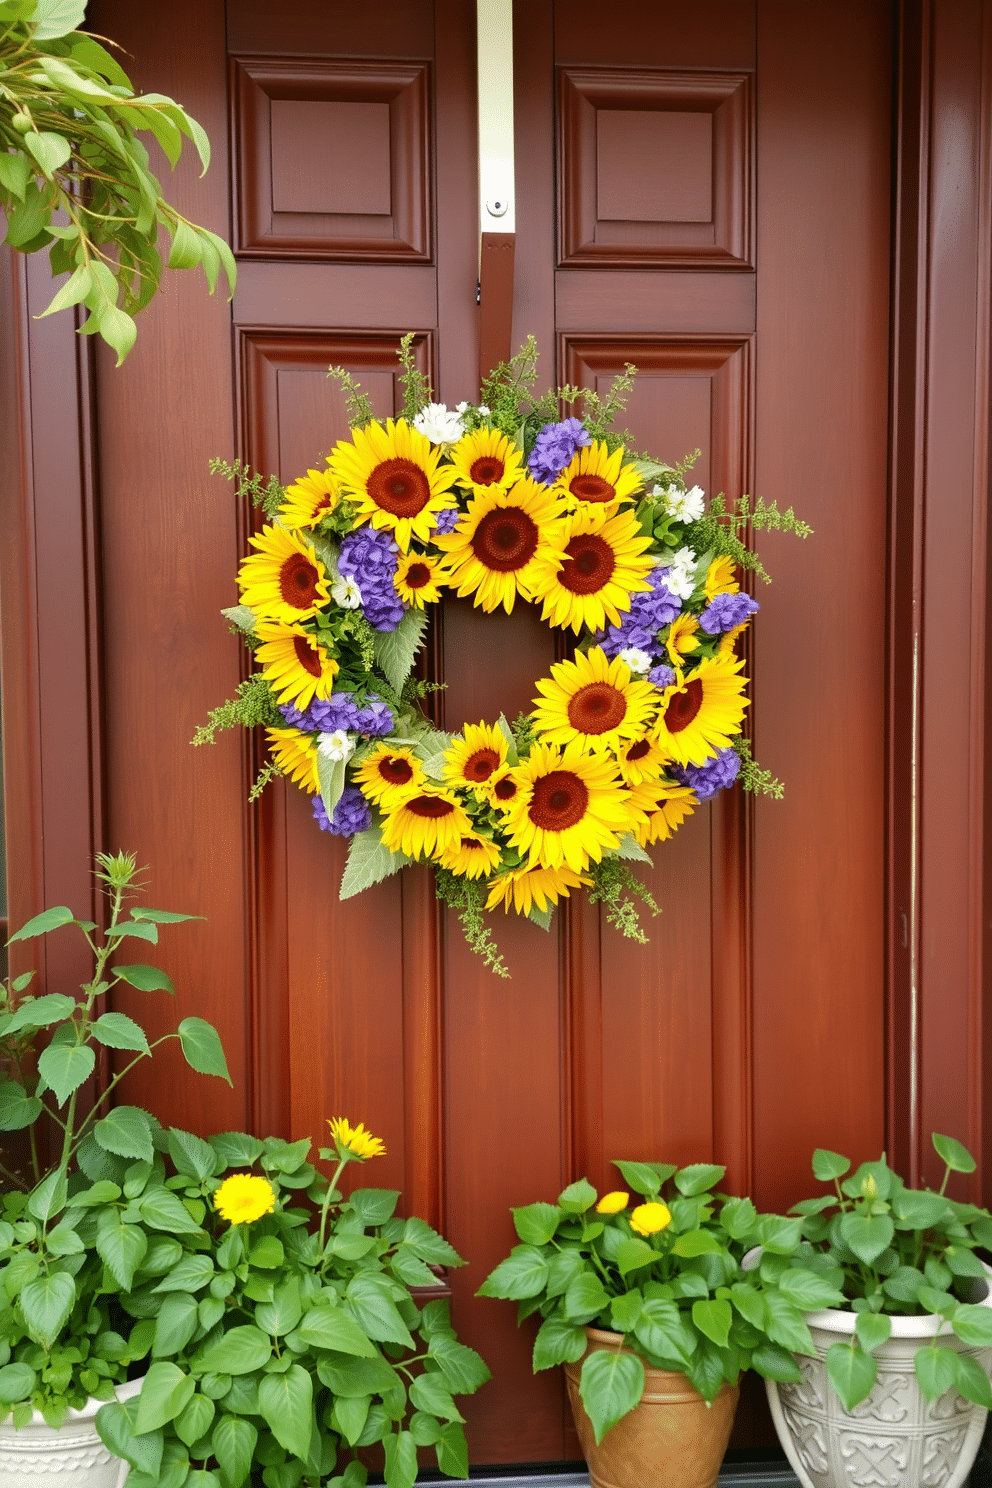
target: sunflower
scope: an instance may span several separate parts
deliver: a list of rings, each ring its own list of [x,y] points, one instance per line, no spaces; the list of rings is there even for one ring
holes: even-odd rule
[[[388,742],[379,742],[354,771],[355,781],[367,799],[387,809],[403,796],[419,788],[426,779],[421,762],[411,750],[403,746],[391,747]]]
[[[564,559],[552,554],[536,562],[533,586],[535,598],[543,599],[542,618],[557,626],[572,628],[577,634],[583,625],[598,631],[608,623],[620,625],[620,611],[630,610],[630,594],[652,589],[647,577],[654,566],[654,560],[646,551],[653,540],[642,532],[633,510],[612,511],[586,504],[566,520],[563,531],[565,544]]]
[[[665,643],[672,665],[677,669],[682,667],[687,654],[699,648],[697,634],[699,627],[697,620],[690,614],[683,612],[670,625]]]
[[[399,851],[414,859],[420,856],[437,857],[457,845],[461,838],[472,835],[472,824],[454,791],[423,783],[418,790],[405,792],[390,808],[383,803],[385,814],[382,830],[383,844],[392,851]]]
[[[315,795],[320,789],[316,748],[307,736],[294,729],[267,728],[266,733],[272,758],[281,772],[310,793]]]
[[[228,1176],[214,1192],[213,1200],[216,1211],[228,1224],[250,1223],[275,1209],[275,1191],[266,1178],[238,1171]]]
[[[719,643],[719,654],[734,656],[737,639],[747,628],[747,621],[724,633]]]
[[[339,1157],[343,1162],[355,1159],[364,1161],[372,1157],[387,1155],[384,1142],[367,1131],[362,1122],[356,1127],[352,1127],[345,1118],[327,1119],[332,1138],[336,1145]]]
[[[589,885],[593,881],[587,875],[573,872],[567,867],[550,868],[538,866],[513,870],[503,874],[492,881],[486,905],[487,911],[502,903],[506,913],[513,907],[518,914],[529,915],[534,905],[542,913],[549,907],[553,907],[561,897],[568,897],[570,889]]]
[[[262,643],[257,649],[255,655],[264,675],[275,691],[279,702],[292,702],[298,709],[305,709],[315,696],[321,699],[329,698],[339,665],[327,643],[311,636],[298,625],[285,625],[274,622],[259,622],[254,633]]]
[[[477,833],[470,833],[458,839],[438,857],[438,863],[456,873],[473,879],[487,876],[500,865],[501,852],[498,844],[488,837]]]
[[[520,793],[521,784],[513,768],[506,766],[491,776],[486,794],[492,807],[501,813],[505,813],[510,809]]]
[[[536,685],[542,696],[536,699],[533,716],[535,732],[546,742],[562,745],[577,742],[589,751],[620,750],[624,741],[643,735],[654,720],[657,689],[645,679],[633,679],[628,665],[618,657],[610,660],[597,645],[586,654],[578,653],[574,660],[552,664],[550,678],[542,678]]]
[[[528,866],[558,868],[563,865],[582,873],[591,859],[600,860],[604,849],[616,849],[620,837],[633,826],[635,819],[611,758],[588,753],[580,742],[561,748],[538,742],[516,773],[522,788],[507,814],[505,828],[511,844],[529,857]]]
[[[428,554],[410,553],[399,558],[394,576],[394,584],[397,594],[405,603],[422,609],[426,604],[437,602],[441,597],[440,585],[443,581],[438,559]]]
[[[445,782],[451,786],[470,789],[483,796],[491,795],[492,782],[507,760],[507,741],[499,725],[488,725],[483,722],[478,725],[465,725],[462,737],[456,737],[445,754]]]
[[[633,742],[624,741],[616,752],[617,766],[621,777],[627,785],[636,786],[659,779],[663,766],[667,763],[667,757],[650,736],[637,737]]]
[[[340,487],[330,471],[311,471],[286,488],[283,503],[279,510],[279,521],[287,528],[315,527],[338,506],[340,499]]]
[[[641,812],[641,820],[633,829],[636,840],[643,847],[669,839],[699,803],[692,789],[669,780],[661,779],[632,787],[630,791],[631,805]]]
[[[237,578],[243,604],[250,608],[257,617],[290,623],[307,619],[330,600],[330,586],[325,567],[311,546],[295,534],[275,525],[263,527],[263,533],[250,537],[250,544],[260,550],[242,560]]]
[[[605,442],[595,441],[588,446],[578,449],[570,462],[560,474],[554,486],[556,493],[566,499],[571,508],[592,504],[599,506],[612,506],[616,503],[631,499],[641,486],[641,479],[633,465],[622,465],[624,450],[621,446],[611,456]]]
[[[549,490],[525,475],[508,491],[497,484],[475,494],[457,529],[449,535],[436,538],[436,546],[448,554],[446,579],[462,596],[475,592],[474,604],[489,613],[502,604],[507,613],[511,612],[518,593],[530,599],[533,579],[542,560],[555,567],[565,557],[561,505]]]
[[[391,530],[401,551],[407,552],[412,537],[426,543],[431,537],[436,513],[453,504],[446,494],[457,476],[452,466],[440,464],[441,449],[432,448],[430,440],[401,418],[354,429],[351,442],[340,441],[328,459],[333,473],[357,508],[356,527],[370,520],[374,528]]]
[[[705,580],[705,594],[707,605],[717,596],[723,594],[731,594],[739,592],[739,586],[734,577],[736,570],[734,561],[731,557],[725,555],[715,558],[709,565]]]
[[[479,494],[495,484],[508,490],[522,475],[521,455],[509,438],[498,429],[482,426],[463,437],[450,450],[449,457],[461,483]]]
[[[674,683],[664,691],[653,737],[658,746],[672,759],[682,764],[701,764],[729,745],[732,738],[740,733],[745,709],[749,704],[742,692],[747,680],[738,675],[744,663],[730,655],[719,655],[713,658],[703,658],[694,672],[686,679],[679,672]]]

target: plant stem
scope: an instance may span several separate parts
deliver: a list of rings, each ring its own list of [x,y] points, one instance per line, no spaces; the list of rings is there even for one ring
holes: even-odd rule
[[[321,1208],[321,1215],[319,1233],[319,1249],[322,1256],[324,1251],[327,1219],[332,1195],[336,1191],[338,1179],[348,1159],[341,1159],[335,1171]]]

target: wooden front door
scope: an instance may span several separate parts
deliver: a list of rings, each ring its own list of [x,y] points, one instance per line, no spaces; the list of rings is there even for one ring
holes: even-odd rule
[[[108,843],[135,847],[153,869],[155,900],[207,916],[169,951],[184,1003],[221,1025],[236,1083],[233,1097],[165,1076],[141,1096],[165,1117],[202,1129],[245,1125],[320,1139],[330,1115],[367,1123],[389,1150],[367,1181],[403,1189],[405,1207],[438,1224],[470,1263],[452,1278],[456,1327],[488,1360],[495,1377],[466,1407],[474,1463],[571,1461],[579,1455],[557,1376],[530,1377],[530,1329],[516,1332],[512,1308],[473,1295],[513,1239],[508,1207],[551,1197],[576,1176],[607,1186],[613,1157],[725,1162],[730,1186],[767,1206],[788,1204],[807,1188],[809,1151],[818,1144],[866,1157],[884,1146],[886,544],[893,12],[885,0],[795,6],[790,0],[640,0],[607,13],[587,0],[525,0],[517,7],[515,109],[518,170],[515,341],[536,332],[544,377],[603,389],[627,360],[641,368],[627,418],[638,445],[674,460],[699,447],[695,478],[707,489],[794,505],[816,531],[806,544],[770,534],[759,546],[773,577],[754,630],[752,727],[759,761],[787,783],[783,802],[729,795],[699,810],[658,857],[648,881],[663,909],[643,950],[623,940],[578,896],[545,932],[511,918],[495,927],[513,976],[500,982],[470,954],[418,868],[339,905],[342,844],[316,831],[304,797],[279,783],[247,808],[253,749],[235,735],[193,752],[192,729],[236,684],[243,658],[217,612],[231,602],[249,517],[206,471],[209,456],[238,454],[288,480],[318,462],[347,428],[329,362],[350,368],[385,415],[396,406],[395,349],[404,330],[448,406],[477,393],[477,238],[474,8],[460,0],[381,0],[373,6],[179,0],[167,9],[99,0],[89,23],[130,50],[137,83],[178,96],[209,128],[216,159],[204,184],[182,175],[174,185],[188,214],[230,234],[241,261],[234,306],[205,301],[201,285],[170,280],[121,372],[99,355],[95,387]],[[527,706],[554,644],[531,612],[485,620],[466,603],[446,603],[431,648],[448,729]]]

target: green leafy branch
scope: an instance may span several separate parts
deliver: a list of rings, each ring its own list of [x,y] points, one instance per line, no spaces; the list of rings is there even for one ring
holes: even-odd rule
[[[254,507],[263,509],[267,516],[275,517],[284,499],[286,489],[273,474],[264,480],[260,473],[252,471],[250,466],[236,458],[233,463],[219,458],[211,458],[209,462],[210,473],[235,482],[236,495],[240,498],[250,499]]]
[[[431,402],[432,390],[428,377],[416,367],[412,348],[415,332],[408,332],[401,338],[398,358],[403,370],[399,376],[399,380],[404,392],[402,416],[411,422],[427,403]]]
[[[756,794],[763,794],[780,801],[784,795],[784,783],[772,776],[770,771],[760,768],[753,758],[750,743],[746,736],[738,735],[732,741],[732,745],[740,761],[739,782],[743,790]]]
[[[613,856],[590,866],[593,882],[588,895],[590,903],[604,902],[608,921],[626,937],[640,944],[648,944],[648,938],[641,926],[635,898],[641,900],[654,916],[662,911],[649,890],[636,876],[626,862]]]
[[[163,229],[171,241],[165,267],[179,270],[201,266],[212,294],[222,267],[232,294],[237,269],[230,247],[220,236],[190,221],[165,200],[139,133],[152,133],[173,167],[181,157],[184,138],[193,144],[205,172],[211,155],[205,130],[177,103],[162,94],[137,95],[119,63],[93,36],[75,30],[85,16],[85,0],[0,0],[0,204],[7,218],[6,243],[24,254],[48,248],[53,275],[70,274],[41,315],[49,315],[80,303],[88,313],[80,332],[100,335],[117,353],[119,366],[137,339],[134,315],[148,304],[160,283],[164,263],[156,245]]]
[[[327,376],[335,380],[340,384],[345,401],[349,427],[353,429],[365,427],[374,420],[375,415],[371,400],[352,373],[340,366],[329,366]]]
[[[509,979],[510,973],[491,933],[484,923],[486,892],[480,882],[456,874],[445,868],[435,868],[436,895],[458,914],[462,931],[469,946],[498,977]]]
[[[234,696],[210,711],[207,722],[197,726],[191,743],[195,746],[214,743],[216,732],[239,726],[250,729],[258,725],[269,727],[285,727],[285,720],[278,709],[274,692],[265,677],[259,673],[251,676],[240,683]]]

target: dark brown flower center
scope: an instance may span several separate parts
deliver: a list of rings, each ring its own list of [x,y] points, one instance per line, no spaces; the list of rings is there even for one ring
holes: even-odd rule
[[[674,694],[665,711],[664,718],[666,726],[671,733],[677,733],[683,730],[694,720],[700,709],[703,699],[703,689],[701,681],[697,678],[690,681],[684,687]]]
[[[627,761],[635,761],[644,757],[650,751],[650,741],[646,738],[642,738],[634,742],[627,751],[625,757]]]
[[[465,778],[481,782],[487,780],[501,762],[499,755],[491,749],[481,749],[472,754],[466,762],[464,769]]]
[[[580,473],[574,477],[569,484],[570,493],[581,500],[593,503],[607,503],[616,498],[616,488],[601,476],[593,473]]]
[[[476,557],[483,566],[496,572],[512,572],[524,567],[531,559],[538,545],[539,532],[536,524],[528,514],[518,507],[495,508],[481,519],[472,538],[472,547]]]
[[[462,837],[460,841],[460,846],[462,850],[477,851],[482,851],[484,847],[483,842],[478,839],[470,837]]]
[[[528,810],[529,817],[536,827],[546,830],[561,832],[577,824],[584,816],[588,805],[589,793],[585,784],[578,776],[566,771],[555,771],[537,780],[534,785],[532,797]]]
[[[504,475],[505,465],[502,459],[495,455],[486,455],[480,457],[473,462],[470,468],[470,475],[473,482],[480,485],[489,485],[499,482]]]
[[[278,582],[281,597],[286,604],[302,610],[311,609],[316,602],[319,573],[303,554],[294,552],[285,559],[280,567]]]
[[[380,759],[377,766],[378,772],[383,779],[392,785],[403,785],[409,782],[415,773],[409,761],[402,757],[386,757]]]
[[[609,683],[595,682],[580,689],[569,699],[567,710],[568,719],[574,729],[584,734],[598,734],[607,732],[618,727],[626,716],[627,704],[623,693]]]
[[[302,638],[294,637],[293,643],[295,655],[300,666],[312,676],[320,678],[321,674],[321,666],[319,654],[312,645]]]
[[[316,517],[320,513],[329,509],[332,504],[332,499],[330,494],[325,494],[318,502],[314,508],[313,516]]]
[[[443,798],[429,795],[424,795],[416,797],[405,803],[406,808],[414,814],[422,818],[435,819],[446,817],[454,812],[455,808],[453,803]]]
[[[496,799],[505,802],[513,799],[516,795],[518,791],[518,786],[515,780],[508,776],[497,782],[493,788],[493,793]]]
[[[410,460],[397,457],[383,462],[374,468],[368,478],[366,488],[369,496],[379,508],[401,519],[415,517],[432,499],[429,481],[423,469]]]
[[[404,581],[407,587],[414,590],[421,588],[430,582],[432,575],[430,567],[426,564],[414,562],[410,565],[405,574]]]
[[[600,591],[610,579],[616,566],[616,555],[608,542],[596,534],[590,533],[577,535],[568,544],[566,550],[567,557],[557,577],[560,584],[572,593],[583,595]]]

